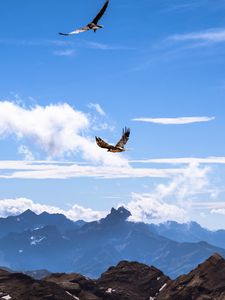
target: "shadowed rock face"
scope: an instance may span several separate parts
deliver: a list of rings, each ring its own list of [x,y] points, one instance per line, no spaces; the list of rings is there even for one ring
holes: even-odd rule
[[[65,273],[54,273],[56,274],[52,274],[44,279],[44,281],[54,283],[58,285],[62,288],[67,290],[68,292],[77,297],[79,297],[80,300],[85,299],[89,300],[90,299],[100,299],[94,294],[96,293],[98,288],[95,281],[76,273],[67,274]]]
[[[0,299],[24,300],[35,300],[42,299],[57,300],[55,299],[62,300],[71,300],[75,298],[68,294],[66,290],[57,285],[58,284],[43,281],[39,281],[35,280],[28,276],[20,273],[10,273],[4,270],[0,270]]]
[[[131,214],[128,210],[123,207],[119,207],[117,210],[113,208],[111,210],[110,214],[107,215],[106,218],[102,219],[101,221],[104,225],[108,224],[109,225],[117,223],[124,222],[131,216]]]
[[[118,300],[143,300],[151,298],[150,297],[154,297],[158,294],[161,287],[171,280],[157,269],[146,265],[135,262],[122,261],[115,267],[110,268],[97,280],[91,280],[78,274],[53,274],[44,279],[49,282],[53,282],[58,284],[81,300],[93,300],[97,299]]]
[[[124,299],[143,300],[151,298],[149,296],[154,297],[158,294],[161,287],[170,281],[170,279],[157,269],[146,265],[135,262],[122,261],[115,267],[110,268],[97,280],[97,284],[99,288],[103,293],[103,299],[110,299],[114,300],[119,299]],[[107,296],[107,298],[104,297]]]
[[[168,285],[164,288],[156,299],[159,300],[187,300],[194,299],[203,300],[207,299],[220,300],[225,300],[225,261],[219,254],[215,254],[201,264],[195,269],[188,274],[179,277],[175,280],[168,283]]]

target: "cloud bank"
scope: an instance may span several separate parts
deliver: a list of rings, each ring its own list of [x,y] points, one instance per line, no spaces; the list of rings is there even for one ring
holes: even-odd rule
[[[139,194],[133,193],[132,196],[133,200],[126,206],[132,213],[132,215],[130,218],[131,221],[139,222],[152,223],[159,223],[164,222],[170,220],[175,220],[181,223],[188,221],[187,212],[182,208],[174,204],[169,204],[164,201],[156,199],[150,194]]]
[[[57,207],[33,202],[32,200],[25,198],[17,198],[15,199],[6,199],[0,200],[0,217],[6,217],[10,215],[17,215],[29,209],[38,214],[39,214],[45,211],[52,214],[63,214],[70,219],[76,221],[78,220],[91,221],[102,218],[106,215],[106,212],[101,212],[97,211],[77,205],[73,205],[72,207],[67,210],[64,210]]]
[[[89,165],[73,163],[63,163],[57,162],[33,161],[0,161],[0,179],[5,179],[64,179],[82,177],[88,177],[108,179],[121,178],[141,178],[145,177],[154,178],[169,178],[174,176],[186,172],[184,168],[168,168],[163,169],[153,168],[134,168],[130,166],[101,166]]]
[[[218,209],[213,209],[211,210],[211,214],[213,214],[224,215],[225,217],[225,208],[220,208]]]
[[[93,138],[87,135],[88,130],[91,130],[92,123],[88,115],[83,112],[76,110],[71,106],[67,104],[58,104],[43,106],[37,105],[33,107],[29,108],[24,107],[12,102],[6,101],[2,101],[0,104],[0,138],[6,138],[11,136],[15,136],[19,142],[29,141],[32,144],[34,144],[50,158],[69,156],[80,154],[84,160],[107,165],[112,165],[117,166],[128,165],[128,163],[125,159],[118,155],[113,155],[97,147]],[[24,152],[25,148],[19,150]]]
[[[211,156],[213,157],[207,157],[203,158],[199,157],[192,157],[174,158],[163,158],[155,159],[137,160],[131,160],[130,163],[140,163],[159,164],[190,164],[194,163],[199,164],[225,164],[225,157],[217,157]]]
[[[196,164],[190,164],[184,171],[182,174],[178,174],[171,179],[166,183],[162,184],[158,184],[152,192],[153,193],[146,193],[142,194],[134,193],[132,195],[132,200],[125,206],[133,213],[129,220],[138,221],[143,221],[147,223],[161,223],[169,220],[173,220],[181,223],[189,221],[189,212],[192,208],[192,203],[195,196],[204,193],[208,193],[208,174],[210,169],[206,167],[201,168]]]
[[[151,193],[131,193],[130,200],[126,203],[121,202],[118,206],[122,205],[132,212],[132,216],[130,217],[130,221],[150,223],[161,223],[169,220],[173,220],[181,223],[189,221],[190,212],[194,209],[200,209],[200,213],[205,208],[207,208],[211,214],[223,214],[224,210],[224,202],[206,201],[205,200],[207,193],[213,200],[212,189],[209,189],[209,181],[208,174],[211,170],[207,167],[200,167],[196,164],[193,163],[186,167],[180,174],[176,173],[164,183],[157,184]],[[34,202],[30,199],[24,198],[18,198],[16,199],[4,199],[0,200],[0,216],[4,217],[10,215],[15,215],[21,213],[29,208],[38,214],[44,211],[51,213],[61,213],[73,220],[83,219],[89,221],[99,219],[105,216],[108,213],[104,211],[97,211],[93,209],[83,207],[75,204],[68,209],[62,209],[55,206],[46,205]],[[199,195],[204,194],[203,202],[199,201]],[[40,168],[44,168],[44,166],[39,166]],[[13,163],[10,167],[14,167]]]

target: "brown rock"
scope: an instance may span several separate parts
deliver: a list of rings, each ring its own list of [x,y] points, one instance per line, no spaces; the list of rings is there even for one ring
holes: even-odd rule
[[[204,300],[208,299],[219,300],[225,300],[225,261],[219,254],[215,254],[201,264],[195,269],[188,274],[178,277],[176,280],[169,282],[167,286],[161,291],[159,295],[156,299],[159,300]]]
[[[170,279],[157,269],[153,267],[150,267],[144,264],[133,262],[121,261],[116,267],[112,267],[107,270],[100,278],[97,282],[97,286],[99,287],[100,294],[104,299],[108,299],[117,300],[117,299],[126,300],[130,299],[135,300],[143,300],[147,299],[149,300],[150,296],[154,298],[159,291],[161,286],[170,281]]]
[[[53,282],[57,284],[64,289],[81,300],[101,300],[101,298],[97,297],[94,293],[96,289],[96,286],[95,281],[76,273],[67,274],[63,273],[54,273],[44,279],[45,281],[49,282]]]
[[[54,283],[35,280],[28,276],[20,273],[9,273],[5,271],[0,270],[0,291],[1,295],[8,295],[14,300],[38,300],[42,299],[57,300],[70,300],[75,299],[66,293],[66,291],[56,284]]]

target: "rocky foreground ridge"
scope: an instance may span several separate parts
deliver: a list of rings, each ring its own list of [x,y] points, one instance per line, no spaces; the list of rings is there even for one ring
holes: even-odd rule
[[[225,261],[219,254],[215,254],[188,274],[180,276],[176,280],[172,280],[154,267],[135,262],[122,261],[114,267],[110,267],[99,279],[93,280],[76,273],[67,274],[63,273],[57,273],[51,274],[42,280],[36,280],[26,275],[19,273],[11,273],[5,270],[0,270],[0,299],[30,300],[47,299],[69,300],[73,299],[82,300],[176,300],[188,300],[192,299],[201,300],[206,299],[221,300],[225,300]]]

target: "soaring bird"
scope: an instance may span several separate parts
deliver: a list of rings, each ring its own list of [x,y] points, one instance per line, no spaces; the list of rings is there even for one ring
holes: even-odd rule
[[[109,2],[109,0],[107,0],[95,18],[89,23],[85,26],[81,28],[75,30],[69,33],[59,33],[60,35],[64,35],[68,36],[69,35],[78,34],[89,30],[93,30],[95,33],[97,29],[103,28],[103,26],[98,24],[98,22],[101,18],[105,12],[108,6]]]
[[[122,152],[127,150],[124,147],[124,146],[127,142],[129,138],[130,133],[130,129],[125,127],[123,130],[121,139],[119,141],[115,146],[113,145],[111,145],[106,142],[99,137],[94,137],[96,138],[96,142],[99,147],[103,148],[108,149],[108,152],[112,152],[116,153],[117,152]]]

